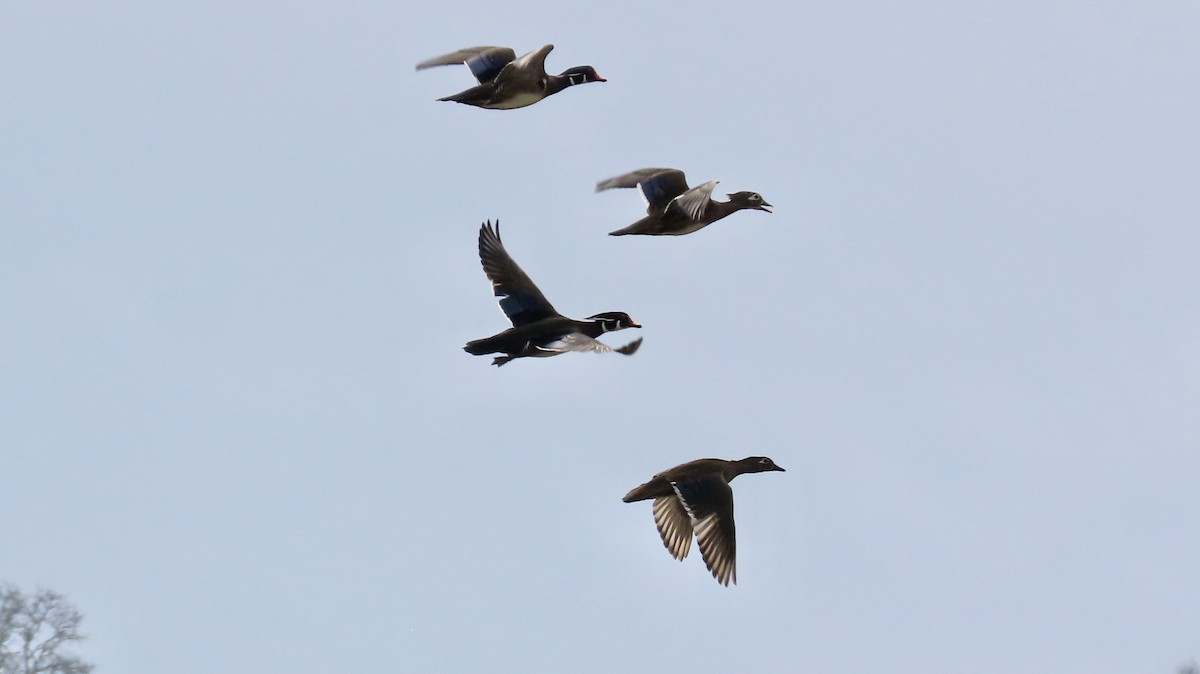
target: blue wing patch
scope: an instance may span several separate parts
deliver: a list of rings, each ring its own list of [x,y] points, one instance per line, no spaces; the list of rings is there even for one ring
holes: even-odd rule
[[[672,485],[691,516],[697,519],[701,519],[713,512],[714,490],[719,488],[720,481],[712,478],[698,478],[690,480],[673,482]]]
[[[676,170],[668,170],[653,175],[641,181],[639,185],[646,200],[651,207],[658,210],[665,209],[673,199],[687,191],[688,187],[683,172]]]
[[[515,55],[511,49],[500,48],[485,51],[470,57],[464,61],[472,73],[481,84],[491,82],[509,62],[513,60]]]
[[[498,302],[503,313],[511,319],[509,320],[520,321],[525,314],[530,313],[535,313],[539,314],[544,313],[544,306],[537,298],[533,298],[522,294],[511,294],[500,298]]]

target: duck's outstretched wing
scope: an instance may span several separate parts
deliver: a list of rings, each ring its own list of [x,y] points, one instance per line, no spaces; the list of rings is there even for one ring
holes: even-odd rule
[[[480,84],[484,84],[493,81],[501,70],[516,58],[514,50],[508,47],[486,46],[465,48],[427,60],[417,64],[416,69],[420,70],[438,66],[465,63]]]
[[[702,221],[711,199],[712,192],[719,181],[713,180],[697,186],[679,195],[672,200],[669,206],[678,210],[692,221]]]
[[[731,488],[725,480],[717,476],[713,476],[671,482],[676,494],[682,502],[689,516],[703,558],[707,567],[717,581],[725,585],[736,582],[735,558],[736,554],[735,529],[733,514],[733,496]]]
[[[574,332],[565,334],[535,345],[540,350],[555,353],[565,353],[571,351],[576,351],[600,353],[616,352],[625,355],[631,355],[637,351],[641,344],[643,338],[638,338],[618,348],[614,348],[582,333]]]
[[[613,188],[626,188],[639,187],[644,200],[647,204],[649,213],[661,212],[676,198],[688,191],[687,180],[682,170],[670,168],[643,168],[601,181],[596,186],[597,192]]]
[[[528,77],[535,77],[540,80],[545,77],[545,61],[550,51],[554,49],[554,44],[548,44],[531,51],[514,60],[510,64],[506,66],[509,71],[514,71]]]
[[[498,233],[499,221],[494,228],[489,220],[481,226],[478,242],[479,255],[484,271],[492,284],[494,293],[499,299],[500,307],[514,325],[518,327],[544,319],[559,316],[557,312],[529,277],[517,264],[505,250]]]
[[[653,500],[652,510],[656,526],[663,544],[673,557],[678,560],[684,559],[690,550],[691,541],[693,533],[692,522],[681,500],[675,495],[658,497]]]

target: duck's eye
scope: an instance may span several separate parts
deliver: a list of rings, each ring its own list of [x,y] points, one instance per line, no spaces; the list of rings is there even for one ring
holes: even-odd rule
[[[768,458],[764,458],[760,459],[760,464],[770,464],[771,460]]]
[[[751,196],[752,201],[761,201],[762,199],[760,195],[756,193]]]

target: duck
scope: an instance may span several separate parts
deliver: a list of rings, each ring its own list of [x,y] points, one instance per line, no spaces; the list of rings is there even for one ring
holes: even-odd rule
[[[728,483],[741,474],[784,470],[769,457],[752,456],[737,460],[707,458],[690,461],[658,473],[649,481],[634,488],[622,498],[625,503],[653,499],[652,513],[663,544],[674,558],[681,561],[686,557],[694,534],[706,566],[715,579],[722,585],[736,584],[735,553],[736,549],[732,491]]]
[[[558,75],[547,74],[544,61],[555,45],[547,44],[516,59],[514,50],[508,47],[489,46],[469,47],[417,63],[416,70],[422,70],[438,66],[465,63],[480,84],[457,94],[437,99],[441,101],[451,101],[487,109],[501,110],[521,108],[534,104],[571,86],[593,82],[607,82],[592,66],[577,66],[564,71]]]
[[[760,194],[750,191],[742,191],[728,194],[729,201],[716,201],[710,197],[719,180],[714,180],[689,188],[684,172],[673,168],[643,168],[601,181],[596,184],[596,192],[614,188],[639,188],[647,205],[647,216],[626,227],[610,232],[611,236],[636,235],[677,236],[693,233],[739,210],[750,209],[771,213],[772,205],[766,202]]]
[[[642,344],[642,337],[615,349],[595,339],[606,332],[642,327],[623,312],[604,312],[579,320],[568,318],[558,313],[530,278],[506,252],[499,234],[499,220],[493,227],[490,220],[481,225],[478,240],[479,255],[485,274],[490,280],[501,309],[512,323],[512,327],[492,336],[468,342],[463,348],[472,355],[503,354],[494,358],[492,364],[499,367],[519,357],[548,357],[574,351],[603,353],[614,352],[632,356]]]

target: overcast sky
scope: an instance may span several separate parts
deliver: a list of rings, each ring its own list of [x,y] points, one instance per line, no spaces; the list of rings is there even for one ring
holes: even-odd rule
[[[81,654],[105,672],[625,672],[676,670],[836,673],[1167,673],[1200,654],[1200,12],[1197,2],[603,2],[586,8],[555,3],[77,2],[7,2],[0,11],[0,418],[0,581],[61,591],[86,614]],[[645,336],[636,356],[574,354],[495,367],[460,346],[507,327],[476,258],[479,223],[499,217],[506,248],[565,315],[625,310],[645,328],[605,337],[612,345]],[[788,470],[736,480],[739,585],[722,588],[706,572],[697,552],[679,564],[660,545],[647,503],[622,504],[621,495],[659,470],[693,458],[765,455]],[[528,109],[494,112],[434,100],[473,84],[465,66],[414,72],[415,62],[465,46],[496,43],[524,52],[552,41],[548,70],[592,64],[609,82],[571,88]],[[742,212],[688,237],[606,237],[644,212],[634,191],[592,192],[595,181],[641,166],[678,166],[696,183],[719,178],[717,193],[757,190],[776,213]]]

